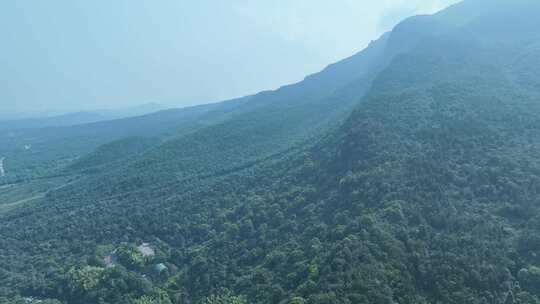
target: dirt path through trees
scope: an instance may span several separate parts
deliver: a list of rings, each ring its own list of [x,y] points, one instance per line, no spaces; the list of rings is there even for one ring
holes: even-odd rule
[[[0,177],[4,177],[5,176],[4,163],[5,158],[4,157],[0,157]]]

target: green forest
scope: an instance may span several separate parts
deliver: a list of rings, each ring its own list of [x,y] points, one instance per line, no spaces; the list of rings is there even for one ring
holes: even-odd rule
[[[45,134],[44,148],[57,154],[12,154],[18,158],[17,177],[0,184],[0,303],[95,304],[540,304],[540,31],[540,4],[535,1],[467,0],[436,14],[409,18],[361,52],[295,85],[211,106],[175,112],[162,129],[141,126],[140,120],[109,124],[24,131]],[[159,125],[163,113],[145,118],[147,125]],[[69,152],[59,147],[74,147]]]

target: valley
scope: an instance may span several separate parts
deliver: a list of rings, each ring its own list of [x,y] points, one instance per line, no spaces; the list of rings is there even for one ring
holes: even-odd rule
[[[34,204],[38,204],[45,199],[47,193],[59,190],[77,180],[72,177],[60,176],[58,177],[51,177],[22,182],[4,184],[0,186],[0,216],[5,212],[12,210],[18,207],[26,206]]]

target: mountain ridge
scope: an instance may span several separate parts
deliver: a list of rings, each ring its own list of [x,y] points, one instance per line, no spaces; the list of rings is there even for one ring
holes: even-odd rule
[[[69,303],[207,303],[218,298],[227,303],[379,303],[383,304],[466,303],[540,303],[539,219],[538,196],[540,192],[540,108],[538,91],[540,60],[536,27],[540,9],[526,5],[526,13],[506,16],[496,13],[471,12],[483,16],[465,23],[459,18],[452,27],[426,27],[453,19],[443,14],[410,19],[397,28],[396,34],[383,36],[399,47],[377,52],[378,62],[368,64],[373,74],[357,73],[337,91],[323,87],[330,95],[320,98],[300,86],[288,101],[285,89],[277,93],[275,107],[250,107],[218,123],[156,146],[149,152],[138,153],[118,171],[105,171],[48,193],[39,203],[25,205],[0,215],[0,254],[9,260],[0,260],[0,297],[28,296],[57,299]],[[330,105],[349,103],[329,121],[330,125],[306,138],[303,129],[319,125]],[[158,252],[155,258],[142,259],[136,252],[137,244],[150,242]],[[116,248],[121,248],[119,265],[107,269],[101,261]],[[503,20],[513,24],[511,31],[501,31],[497,25]],[[452,14],[468,8],[472,0],[451,8]],[[168,269],[161,278],[152,271],[158,264]],[[249,161],[239,160],[237,153],[247,153]],[[517,12],[523,7],[502,1]],[[269,96],[267,92],[257,97],[262,104]],[[301,110],[292,114],[281,112],[296,107]],[[89,180],[102,181],[93,190]],[[270,152],[269,145],[282,147]],[[190,164],[199,158],[205,163]],[[301,131],[292,136],[294,126]],[[297,96],[307,97],[295,103]]]

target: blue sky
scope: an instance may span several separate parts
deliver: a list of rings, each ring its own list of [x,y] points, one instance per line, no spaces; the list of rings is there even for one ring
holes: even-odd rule
[[[183,106],[216,101],[249,94],[298,81],[308,74],[316,72],[328,64],[349,56],[365,47],[369,42],[407,16],[423,13],[432,13],[458,0],[189,0],[5,0],[0,2],[0,112],[51,111],[67,111],[115,108],[154,102],[177,106]]]

